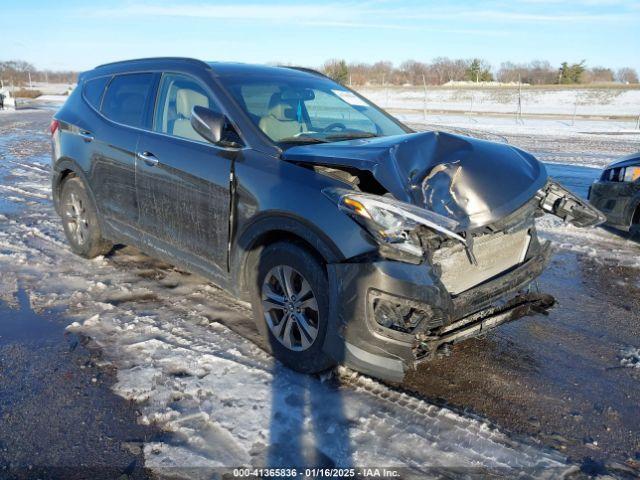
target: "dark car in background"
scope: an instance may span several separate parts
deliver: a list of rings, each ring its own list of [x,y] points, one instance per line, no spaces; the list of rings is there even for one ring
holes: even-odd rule
[[[589,201],[606,215],[606,224],[617,229],[624,231],[636,236],[640,236],[640,152],[626,156],[607,166],[602,173],[600,179],[593,183],[589,191]]]
[[[538,239],[534,218],[548,212],[582,227],[602,222],[599,212],[547,177],[544,166],[528,153],[510,146],[439,132],[416,133],[355,92],[314,71],[298,68],[203,62],[194,59],[166,58],[126,61],[101,66],[82,74],[74,91],[52,122],[52,186],[54,202],[73,252],[88,258],[107,253],[115,243],[126,244],[202,275],[253,305],[256,323],[274,354],[287,365],[302,372],[318,372],[340,363],[383,378],[398,380],[419,362],[447,352],[450,344],[484,333],[495,326],[550,307],[554,298],[527,288],[544,269],[550,254],[549,245]]]

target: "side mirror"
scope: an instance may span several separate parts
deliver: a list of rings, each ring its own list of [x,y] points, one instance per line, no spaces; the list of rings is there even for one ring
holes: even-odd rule
[[[190,122],[192,127],[198,134],[211,143],[216,144],[220,142],[225,122],[225,116],[202,106],[193,106]]]

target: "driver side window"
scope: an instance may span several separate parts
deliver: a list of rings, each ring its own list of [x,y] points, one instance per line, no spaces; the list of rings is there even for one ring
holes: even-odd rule
[[[154,131],[182,138],[198,141],[206,142],[192,127],[190,122],[193,106],[201,106],[214,110],[218,110],[215,106],[213,101],[202,87],[198,83],[186,76],[178,74],[165,74],[162,78],[156,108],[154,122]]]

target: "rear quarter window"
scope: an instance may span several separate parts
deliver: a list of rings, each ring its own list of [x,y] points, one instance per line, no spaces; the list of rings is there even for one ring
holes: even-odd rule
[[[99,78],[93,79],[86,81],[83,88],[83,94],[86,101],[93,107],[97,110],[100,110],[100,104],[104,90],[111,77],[103,77]]]
[[[154,75],[152,73],[142,73],[138,74],[130,74],[116,75],[109,84],[106,92],[102,101],[102,113],[112,121],[135,127],[142,127],[146,108],[151,93]]]

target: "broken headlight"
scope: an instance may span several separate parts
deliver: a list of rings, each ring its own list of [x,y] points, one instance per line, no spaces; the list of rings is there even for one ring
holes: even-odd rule
[[[423,257],[423,251],[419,238],[415,232],[416,228],[421,225],[426,227],[445,236],[458,240],[466,244],[465,238],[456,232],[460,225],[455,221],[446,217],[389,197],[357,192],[351,190],[336,188],[322,190],[329,198],[336,202],[339,208],[360,223],[376,240],[380,245],[416,257]]]

